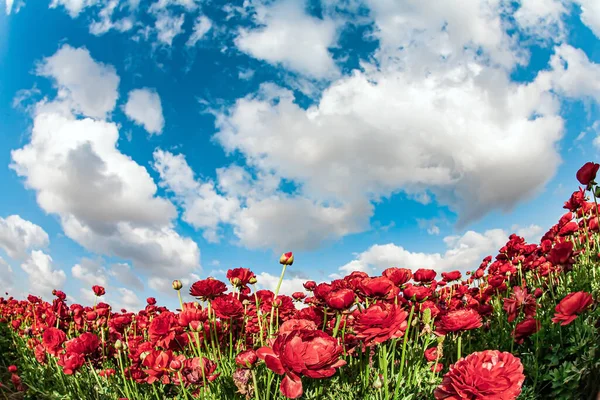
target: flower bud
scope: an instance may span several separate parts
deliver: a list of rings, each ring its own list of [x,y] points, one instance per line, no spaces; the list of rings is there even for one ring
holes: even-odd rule
[[[282,255],[280,258],[279,263],[283,265],[292,265],[294,260],[293,254],[292,252],[288,252],[283,254]]]
[[[8,367],[8,371],[11,373],[16,373],[18,369],[17,368],[15,365],[11,365]]]
[[[249,279],[249,283],[252,284],[256,284],[257,282],[257,281],[256,277],[252,277]]]
[[[183,286],[180,280],[174,280],[172,283],[172,285],[173,289],[177,291],[181,290],[182,286]]]
[[[381,389],[383,385],[383,383],[381,379],[381,375],[377,375],[377,376],[374,382],[373,383],[373,388],[377,389]]]
[[[254,350],[247,350],[240,353],[235,357],[235,361],[238,367],[243,368],[251,368],[258,360],[258,358]]]
[[[119,351],[123,350],[124,346],[123,347],[123,342],[119,339],[117,339],[114,344],[114,348],[118,351]]]
[[[171,361],[169,365],[170,369],[176,371],[180,370],[182,368],[182,364],[180,360],[175,359]]]

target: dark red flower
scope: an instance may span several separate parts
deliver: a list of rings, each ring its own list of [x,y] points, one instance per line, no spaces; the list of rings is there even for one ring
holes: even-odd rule
[[[326,333],[319,330],[296,330],[287,334],[278,336],[271,348],[263,347],[257,351],[257,355],[264,360],[268,368],[279,375],[285,375],[280,386],[280,391],[285,397],[294,399],[302,396],[303,391],[301,377],[302,375],[317,379],[330,377],[335,374],[336,369],[346,365],[346,361],[340,359],[343,349],[336,339]]]
[[[234,287],[247,287],[247,285],[256,282],[256,275],[250,270],[246,268],[237,268],[233,269],[228,269],[226,276]]]
[[[408,313],[400,307],[393,304],[377,303],[371,306],[362,312],[355,312],[354,330],[356,334],[356,338],[365,342],[365,345],[370,346],[382,343],[392,338],[401,338],[406,330]]]
[[[66,342],[65,349],[67,353],[74,353],[83,355],[87,355],[92,354],[97,351],[101,343],[99,338],[94,334],[89,332],[85,332],[79,336]]]
[[[155,305],[156,303],[156,299],[153,297],[148,297],[146,300],[148,305]]]
[[[426,283],[430,282],[434,280],[437,274],[434,270],[428,269],[419,269],[415,271],[413,275],[413,279],[417,282],[421,282]]]
[[[317,325],[314,321],[306,319],[301,319],[295,318],[286,321],[282,323],[279,329],[279,334],[283,334],[288,333],[295,330],[317,330]]]
[[[202,301],[211,300],[221,295],[227,291],[226,285],[222,282],[213,278],[209,277],[209,278],[195,282],[190,288],[190,295],[198,298],[202,300]]]
[[[354,292],[350,289],[338,289],[330,292],[326,297],[326,303],[329,308],[336,310],[344,310],[350,308],[354,303],[356,297]]]
[[[536,315],[537,303],[534,296],[527,293],[527,290],[517,286],[513,288],[513,291],[510,297],[503,300],[503,309],[508,313],[508,322],[513,322],[519,314],[521,310],[525,313],[526,317],[532,317]]]
[[[430,362],[436,361],[438,358],[438,352],[437,347],[432,347],[428,349],[424,352],[424,354],[425,358]]]
[[[238,354],[235,358],[235,362],[239,368],[252,368],[253,365],[257,362],[258,358],[255,351],[253,350],[247,350]]]
[[[101,286],[95,285],[91,287],[95,295],[99,297],[104,295],[105,293],[105,288]]]
[[[461,279],[462,275],[460,271],[452,271],[450,272],[444,272],[441,274],[444,280],[448,282],[449,282]]]
[[[189,384],[200,385],[204,385],[205,382],[213,382],[220,374],[215,372],[217,368],[217,364],[205,357],[195,357],[190,359],[186,359],[184,362],[182,372],[183,377]]]
[[[576,176],[578,181],[583,185],[589,186],[590,183],[593,182],[600,167],[600,165],[596,163],[591,162],[587,162],[577,171]]]
[[[570,241],[566,241],[564,242],[555,244],[550,253],[548,257],[548,261],[555,265],[560,265],[567,264],[571,263],[571,258],[573,255],[573,243]]]
[[[390,300],[396,297],[399,293],[399,289],[390,279],[383,277],[378,277],[376,278],[367,278],[363,279],[359,286],[359,292],[366,297],[376,299]]]
[[[169,348],[170,342],[176,338],[177,319],[173,313],[169,312],[165,312],[153,318],[148,329],[148,333],[151,340],[159,346],[166,348]]]
[[[467,399],[480,400],[515,400],[520,394],[522,385],[524,381],[523,366],[518,358],[507,352],[501,352],[497,350],[487,350],[473,353],[468,356],[457,361],[444,376],[441,384],[436,388],[434,395],[436,400],[446,399],[451,400]]]
[[[306,290],[311,292],[314,291],[317,286],[316,282],[314,281],[306,281],[303,285]]]
[[[62,350],[62,346],[66,339],[66,334],[62,330],[52,327],[45,330],[42,336],[42,342],[47,352],[55,356],[57,355],[60,350]]]
[[[301,301],[302,300],[306,297],[305,293],[301,292],[295,292],[292,294],[292,298],[297,301]]]
[[[582,291],[568,294],[565,298],[564,297],[555,308],[555,314],[552,320],[555,323],[561,323],[562,326],[568,325],[578,317],[576,316],[586,310],[589,306],[593,304],[593,299],[591,294]]]
[[[438,320],[436,326],[436,332],[443,334],[454,332],[459,332],[469,330],[476,329],[482,326],[482,320],[480,315],[476,310],[470,309],[462,309],[460,310],[450,311]]]
[[[239,318],[244,315],[244,307],[241,301],[236,298],[232,294],[218,297],[211,302],[214,311],[217,316],[222,319]]]
[[[541,323],[533,318],[528,318],[517,324],[515,328],[512,333],[512,335],[516,343],[519,344],[523,343],[524,339],[538,332],[541,327]]]
[[[85,359],[81,354],[75,353],[65,353],[67,354],[62,354],[57,362],[57,364],[63,367],[63,372],[67,375],[71,375],[75,372],[85,363]]]
[[[399,287],[408,282],[412,277],[412,271],[409,269],[392,267],[387,269],[383,271],[382,276],[383,276],[391,280],[395,285]]]

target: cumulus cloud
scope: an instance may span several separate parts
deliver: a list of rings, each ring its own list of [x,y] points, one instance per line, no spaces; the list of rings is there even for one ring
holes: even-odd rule
[[[5,260],[0,257],[0,294],[4,294],[4,292],[11,293],[14,280],[13,277],[13,271],[11,267]]]
[[[325,78],[335,76],[338,71],[328,48],[333,46],[337,40],[336,26],[333,21],[326,19],[319,19],[307,14],[303,8],[303,2],[286,0],[276,3],[269,7],[259,6],[256,11],[256,22],[261,26],[254,29],[242,29],[235,41],[236,45],[239,49],[255,58],[267,61],[272,64],[280,64],[294,71],[317,78]]]
[[[49,238],[46,232],[39,226],[29,221],[23,219],[18,215],[11,215],[4,219],[0,217],[0,246],[12,259],[23,259],[27,258],[29,249],[39,249],[48,246],[49,242]]]
[[[117,288],[118,297],[114,297],[110,302],[113,308],[118,310],[122,309],[126,309],[128,311],[138,311],[142,306],[142,302],[134,291],[126,288]]]
[[[72,18],[76,18],[81,12],[81,11],[87,7],[89,7],[99,3],[99,0],[52,0],[50,7],[55,8],[59,6],[63,6],[68,13]]]
[[[290,296],[295,292],[305,292],[303,285],[307,280],[307,279],[299,277],[292,277],[290,278],[286,278],[282,281],[279,293]],[[275,291],[280,278],[280,276],[276,276],[265,272],[263,272],[257,275],[257,285],[260,289],[264,289],[268,290]]]
[[[195,46],[198,41],[202,40],[211,28],[212,24],[211,20],[205,16],[201,15],[202,16],[198,16],[194,23],[193,30],[192,34],[191,34],[186,43],[186,46],[191,47]]]
[[[567,2],[562,0],[521,0],[519,7],[514,14],[515,21],[521,30],[526,33],[547,40],[551,39],[557,41],[563,39],[565,34],[565,28],[563,19],[568,11],[567,6]]]
[[[128,264],[124,263],[117,263],[113,264],[108,272],[109,275],[114,277],[122,284],[140,291],[144,290],[144,285],[140,278],[134,273],[132,269]]]
[[[581,10],[581,18],[582,22],[592,30],[596,37],[600,38],[600,3],[595,0],[574,0],[574,2],[580,6]]]
[[[131,260],[134,267],[145,272],[166,274],[175,276],[200,268],[200,253],[197,245],[193,240],[180,236],[173,228],[173,221],[177,216],[177,210],[171,202],[156,195],[157,187],[148,171],[118,149],[119,131],[115,123],[87,118],[77,118],[61,107],[59,103],[80,103],[96,87],[104,87],[115,81],[114,76],[99,74],[96,81],[82,80],[60,100],[38,106],[34,118],[30,141],[22,148],[12,151],[12,168],[25,182],[26,187],[36,191],[38,204],[46,212],[58,216],[64,231],[67,236],[94,253]],[[109,108],[103,101],[97,106],[104,109],[99,114],[96,109],[90,110],[92,116],[108,113],[114,105],[113,100]],[[101,68],[97,66],[89,66],[92,71]],[[87,107],[81,107],[82,111],[88,112]],[[74,51],[80,53],[81,49],[70,49]],[[101,67],[112,71],[112,67]],[[82,97],[77,94],[87,94]]]
[[[340,273],[344,275],[356,271],[362,271],[371,274],[379,274],[385,269],[391,267],[409,268],[413,270],[421,268],[433,269],[439,272],[457,269],[463,271],[472,270],[479,266],[482,259],[488,255],[495,255],[499,249],[507,242],[509,234],[500,229],[486,230],[483,234],[473,231],[468,231],[461,236],[447,236],[443,240],[448,249],[443,253],[433,253],[413,252],[392,243],[381,245],[373,245],[367,250],[357,255],[355,259],[340,267]],[[340,276],[334,273],[334,277]]]
[[[185,20],[185,14],[181,14],[177,16],[167,11],[160,11],[156,16],[155,28],[157,33],[157,38],[159,42],[170,47],[172,44],[175,37],[183,33],[183,24]]]
[[[30,293],[38,294],[50,297],[53,289],[61,289],[66,279],[65,271],[54,269],[52,257],[39,250],[33,250],[29,258],[21,265],[21,269],[29,275],[29,289]]]
[[[108,284],[108,279],[105,268],[101,265],[101,260],[95,260],[87,258],[82,258],[80,262],[72,267],[71,272],[73,277],[80,280],[85,283],[90,287],[94,285],[107,286]]]
[[[74,48],[68,45],[64,45],[52,56],[44,59],[37,67],[37,74],[53,79],[57,90],[57,102],[67,102],[66,106],[78,113],[95,118],[104,118],[112,111],[115,106],[118,95],[119,78],[114,67],[94,60],[86,48]]]
[[[123,109],[127,116],[138,125],[142,125],[148,133],[160,135],[165,124],[160,97],[154,89],[143,88],[129,91],[128,100]]]
[[[133,21],[131,17],[126,17],[113,21],[112,15],[119,4],[119,0],[109,0],[98,14],[99,19],[92,22],[89,27],[90,33],[97,36],[104,34],[112,29],[122,32],[128,31],[133,28]]]

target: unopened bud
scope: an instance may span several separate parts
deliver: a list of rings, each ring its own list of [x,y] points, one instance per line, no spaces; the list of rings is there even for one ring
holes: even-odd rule
[[[288,252],[281,255],[279,262],[283,265],[292,265],[294,260],[293,254],[292,252]]]
[[[383,384],[382,380],[381,379],[381,375],[377,375],[377,377],[375,381],[373,383],[373,388],[378,389],[382,388]]]
[[[257,281],[256,277],[251,277],[248,282],[251,284],[256,284],[257,282]]]
[[[171,370],[177,371],[181,369],[182,368],[182,364],[181,361],[175,359],[171,361],[169,366]]]
[[[172,285],[173,289],[177,291],[181,290],[182,286],[183,286],[180,280],[174,280],[172,283]]]
[[[123,350],[123,342],[120,340],[118,339],[115,341],[114,348],[119,351]]]

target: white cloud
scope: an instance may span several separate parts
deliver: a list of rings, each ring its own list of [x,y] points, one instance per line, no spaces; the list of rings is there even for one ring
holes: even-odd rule
[[[14,1],[15,0],[5,0],[5,11],[7,15],[10,15],[11,13],[12,8]]]
[[[334,22],[327,19],[323,20],[308,15],[303,8],[303,2],[286,0],[278,3],[268,8],[261,5],[257,9],[256,21],[261,27],[249,30],[243,28],[234,42],[239,49],[255,58],[261,59],[273,64],[281,64],[285,67],[316,78],[328,78],[336,75],[338,71],[328,48],[333,46],[337,39],[336,27]]]
[[[143,126],[148,133],[160,135],[165,124],[160,97],[154,89],[143,88],[129,91],[128,100],[123,109],[126,115],[137,124]]]
[[[573,0],[576,4],[580,5],[581,9],[581,18],[582,22],[592,30],[596,37],[600,38],[600,3],[596,0]]]
[[[541,226],[534,224],[524,227],[520,227],[517,225],[511,228],[517,235],[522,237],[529,243],[539,243],[539,239],[543,236],[542,235],[545,231]]]
[[[282,294],[290,296],[295,292],[306,292],[303,286],[307,279],[296,277],[288,278],[284,277],[278,294]],[[258,288],[270,290],[274,292],[275,291],[280,278],[280,276],[276,276],[265,272],[263,272],[257,275],[257,284]]]
[[[563,19],[569,10],[567,8],[568,2],[563,0],[521,0],[519,9],[513,14],[519,28],[526,33],[547,40],[561,41],[566,33]]]
[[[37,249],[46,247],[49,243],[49,238],[46,232],[39,226],[29,221],[23,219],[18,215],[11,215],[4,219],[0,217],[0,246],[12,259],[24,259],[28,256],[27,252],[32,249]]]
[[[112,111],[115,106],[118,95],[119,78],[113,66],[104,64],[94,60],[86,48],[74,48],[68,45],[63,45],[53,56],[46,58],[37,66],[37,75],[53,78],[58,91],[57,99],[59,103],[64,102],[64,106],[84,115],[96,118],[102,118]]]
[[[11,267],[5,260],[0,257],[0,297],[6,292],[11,293],[12,291],[12,286],[14,281],[13,278],[13,271]]]
[[[98,300],[92,290],[87,288],[80,288],[80,294],[81,298],[84,303],[83,305],[91,306],[96,303],[97,303]],[[110,290],[109,293],[110,295]]]
[[[140,278],[134,273],[129,265],[124,263],[118,263],[112,265],[109,271],[109,275],[114,277],[122,284],[140,291],[144,290],[144,285]]]
[[[117,310],[124,309],[131,311],[135,311],[139,310],[142,306],[142,302],[136,294],[136,293],[129,289],[125,288],[117,288],[119,296],[118,298],[114,298],[111,302],[112,307]]]
[[[168,12],[158,12],[156,16],[155,28],[157,32],[157,38],[161,43],[170,47],[172,45],[174,38],[183,32],[183,25],[185,18],[185,14],[180,14],[179,16],[175,16]]]
[[[374,245],[364,252],[357,255],[355,259],[339,268],[342,274],[348,274],[354,271],[362,271],[371,274],[379,274],[385,269],[391,267],[409,268],[414,270],[421,268],[433,269],[440,272],[458,269],[464,272],[478,267],[482,259],[488,255],[494,256],[497,252],[508,240],[508,234],[500,229],[486,230],[483,234],[469,230],[461,236],[447,236],[443,240],[448,249],[443,253],[432,253],[412,252],[392,243],[381,245]]]
[[[112,20],[112,16],[116,8],[119,4],[119,0],[109,0],[98,14],[99,18],[90,24],[89,29],[90,33],[97,36],[103,35],[112,29],[115,29],[120,32],[130,31],[133,27],[133,22],[131,17],[122,18],[115,21]]]
[[[211,28],[212,24],[211,20],[206,17],[202,15],[195,20],[192,33],[186,43],[186,46],[192,47],[206,35]]]
[[[55,8],[62,5],[67,11],[71,18],[76,18],[81,12],[84,8],[92,6],[98,3],[100,0],[52,0],[51,5],[50,3],[50,8]]]
[[[90,287],[94,285],[107,286],[108,284],[108,279],[106,275],[106,270],[102,266],[100,261],[87,258],[82,258],[79,264],[74,265],[71,270],[72,276],[86,283]]]
[[[64,271],[54,269],[52,264],[53,260],[50,256],[39,250],[33,250],[30,256],[21,266],[22,270],[28,274],[29,278],[29,292],[38,295],[50,296],[53,289],[61,289],[66,279],[66,275]]]

